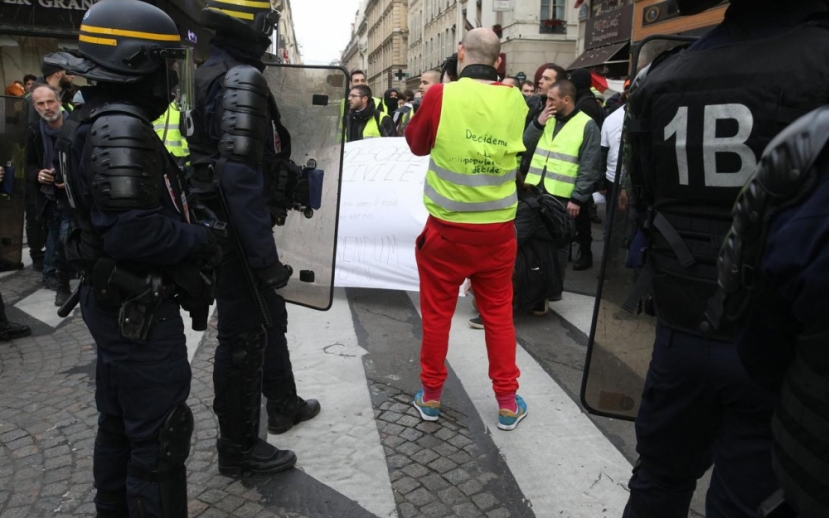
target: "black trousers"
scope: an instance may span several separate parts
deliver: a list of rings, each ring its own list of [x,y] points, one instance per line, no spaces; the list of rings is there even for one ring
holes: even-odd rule
[[[38,259],[42,260],[45,254],[46,235],[45,224],[42,220],[39,220],[37,206],[33,196],[27,196],[25,207],[25,215],[26,223],[25,227],[30,256],[33,260]]]
[[[592,241],[592,224],[590,214],[590,207],[593,203],[592,197],[591,199],[581,207],[579,214],[575,219],[576,233],[575,243],[579,244],[584,249],[590,252],[590,248]]]

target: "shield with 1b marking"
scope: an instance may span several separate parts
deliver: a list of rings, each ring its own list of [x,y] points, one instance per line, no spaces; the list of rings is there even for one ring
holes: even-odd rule
[[[627,174],[626,166],[638,150],[627,139],[634,121],[628,112],[625,118],[613,188],[608,191],[607,202],[610,206],[605,243],[581,389],[581,400],[584,407],[592,414],[634,421],[638,413],[656,334],[656,323],[652,299],[649,293],[650,275],[645,259],[647,239],[643,229],[648,216],[644,205],[633,188]],[[644,76],[637,77],[636,71],[641,70],[661,54],[677,46],[693,42],[694,38],[667,36],[653,36],[642,41],[633,52],[634,73],[630,76],[636,78],[631,86],[631,94]]]
[[[274,237],[281,262],[292,267],[294,274],[287,286],[278,291],[289,302],[319,310],[327,310],[332,305],[335,269],[335,252],[338,224],[343,152],[343,102],[347,96],[348,72],[340,67],[268,64],[263,72],[276,102],[282,124],[290,134],[291,159],[297,166],[288,176],[288,183],[294,185],[293,177],[298,175],[300,186],[290,196],[291,209],[274,229]],[[278,149],[283,143],[275,142],[274,147]]]
[[[15,270],[23,267],[22,256],[25,201],[25,151],[28,111],[29,105],[23,97],[0,96],[0,165],[3,169],[3,179],[0,183],[0,271]]]

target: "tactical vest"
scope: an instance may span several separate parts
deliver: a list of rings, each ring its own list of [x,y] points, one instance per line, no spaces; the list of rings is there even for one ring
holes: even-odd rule
[[[481,224],[514,221],[517,205],[515,180],[516,170],[516,156],[525,150],[522,142],[523,122],[527,109],[524,99],[516,89],[484,84],[469,78],[462,79],[444,86],[442,107],[435,145],[432,151],[424,189],[424,203],[430,214],[439,219],[452,222]]]
[[[641,209],[647,211],[648,233],[651,239],[644,279],[652,278],[651,287],[658,317],[669,327],[696,334],[731,340],[734,330],[711,328],[704,317],[705,307],[717,288],[716,258],[732,219],[731,210],[740,189],[751,176],[766,145],[791,122],[829,100],[829,32],[819,24],[807,23],[779,35],[739,42],[711,50],[681,52],[652,65],[647,78],[631,97],[627,130],[630,140],[630,175],[637,199],[645,201]],[[791,53],[781,49],[809,49]]]
[[[215,177],[202,177],[207,168],[197,168],[195,164],[218,160],[220,142],[211,140],[210,136],[205,133],[206,129],[203,117],[205,110],[203,103],[212,102],[216,99],[208,95],[212,94],[222,96],[222,89],[215,90],[215,83],[231,69],[242,64],[229,57],[224,60],[201,66],[196,72],[194,84],[196,107],[191,113],[194,126],[193,135],[189,137],[188,143],[194,167],[192,175],[188,180],[191,191],[208,196],[212,194],[212,186],[217,186],[219,179]],[[281,117],[273,95],[269,93],[268,100],[268,115],[271,122],[271,137],[280,140],[281,152],[276,155],[266,147],[262,168],[265,174],[265,192],[270,191],[270,184],[275,180],[273,176],[277,176],[282,157],[289,158],[291,153],[291,134],[280,124]],[[223,111],[219,102],[217,112],[212,116],[221,118]]]
[[[551,195],[566,198],[570,198],[574,189],[579,170],[579,154],[584,138],[585,127],[592,119],[581,111],[568,120],[555,137],[553,136],[555,125],[553,120],[548,121],[543,133],[536,146],[525,181],[528,185],[539,185],[544,177],[544,190]]]
[[[72,155],[72,147],[81,125],[94,123],[96,119],[105,115],[120,113],[137,118],[150,125],[141,111],[130,104],[113,102],[94,108],[89,104],[85,104],[67,117],[56,144],[56,148],[65,178],[65,192],[78,228],[67,239],[65,245],[67,260],[76,267],[88,272],[98,259],[106,256],[100,234],[92,225],[91,216],[90,194],[82,189],[78,179],[81,173],[80,164],[84,158]],[[184,181],[176,164],[169,157],[169,162],[161,165],[162,171],[153,171],[158,174],[166,173],[168,190],[179,213],[188,209],[185,200]],[[87,188],[93,188],[92,178],[87,178]],[[122,157],[107,157],[107,160],[117,161]],[[187,221],[190,215],[182,213],[182,220]],[[161,143],[156,141],[160,148]],[[168,157],[167,153],[162,154]]]
[[[181,118],[181,113],[175,103],[171,103],[168,109],[163,115],[153,122],[153,129],[162,141],[166,149],[175,157],[180,158],[189,156],[190,152],[187,140],[182,134],[180,130]]]

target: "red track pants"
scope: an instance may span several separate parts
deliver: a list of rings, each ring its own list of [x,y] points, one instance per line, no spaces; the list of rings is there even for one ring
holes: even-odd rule
[[[497,244],[465,244],[442,235],[437,222],[431,216],[416,243],[416,257],[420,280],[420,300],[422,316],[421,379],[424,387],[431,390],[441,390],[447,376],[446,360],[451,322],[458,300],[459,288],[467,277],[471,280],[477,305],[482,317],[489,363],[489,374],[496,395],[514,394],[518,388],[517,378],[520,374],[516,364],[516,340],[512,309],[512,277],[517,248],[513,229],[513,238]]]

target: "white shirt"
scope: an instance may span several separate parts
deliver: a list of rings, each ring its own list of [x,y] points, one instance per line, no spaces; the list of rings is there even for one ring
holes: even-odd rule
[[[612,182],[615,180],[621,138],[626,106],[623,105],[606,118],[601,130],[601,146],[609,148],[607,162],[606,178]]]

